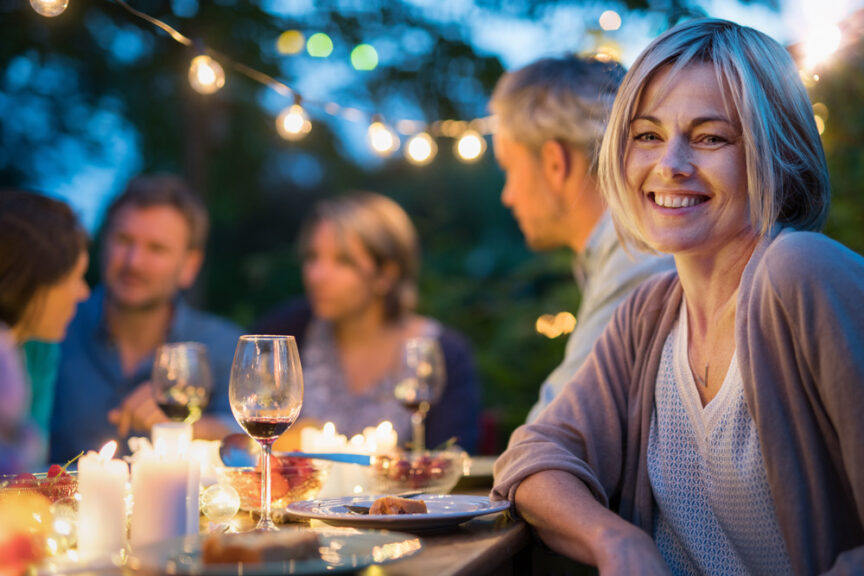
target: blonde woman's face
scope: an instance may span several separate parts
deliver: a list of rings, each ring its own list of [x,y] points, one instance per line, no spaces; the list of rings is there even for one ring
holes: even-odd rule
[[[382,284],[382,279],[370,253],[366,250],[356,234],[348,233],[343,242],[333,224],[323,221],[317,225],[311,234],[302,267],[302,274],[307,297],[316,316],[336,322],[354,317],[368,311],[373,306],[382,304],[387,287]]]
[[[730,116],[724,104],[723,89],[710,65],[692,65],[681,70],[667,87],[668,68],[659,72],[646,86],[630,127],[624,166],[629,192],[638,196],[635,206],[645,239],[657,251],[675,254],[703,254],[712,258],[724,250],[735,250],[751,244],[755,234],[750,223],[744,143],[737,119]]]

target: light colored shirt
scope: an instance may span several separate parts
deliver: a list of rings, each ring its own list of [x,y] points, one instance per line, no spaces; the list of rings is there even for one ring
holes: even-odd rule
[[[733,357],[719,393],[703,408],[688,362],[688,332],[686,308],[682,300],[679,323],[670,333],[664,346],[655,389],[655,408],[651,417],[647,457],[649,477],[657,508],[654,520],[654,541],[673,574],[782,575],[791,573],[790,561],[780,531],[763,461],[757,429],[744,400],[742,380],[736,353]]]
[[[653,255],[635,252],[631,255],[625,251],[618,238],[610,216],[607,211],[597,223],[589,238],[584,251],[574,256],[573,272],[582,294],[575,328],[568,340],[563,361],[546,379],[541,387],[538,401],[532,408],[527,418],[528,423],[535,421],[543,409],[555,398],[581,367],[618,306],[636,287],[653,274],[673,269],[674,263],[669,255]]]

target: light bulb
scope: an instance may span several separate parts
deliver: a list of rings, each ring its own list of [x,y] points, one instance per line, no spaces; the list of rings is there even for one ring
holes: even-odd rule
[[[426,132],[422,132],[410,138],[406,144],[405,155],[408,161],[416,165],[425,165],[431,162],[437,153],[437,145],[434,139]]]
[[[485,151],[486,145],[485,139],[477,132],[473,130],[466,130],[457,141],[455,145],[455,153],[463,162],[473,162],[479,160]]]
[[[202,94],[208,95],[214,93],[222,88],[225,84],[225,77],[223,68],[218,62],[206,55],[198,55],[191,62],[189,70],[189,81],[193,89]]]
[[[371,147],[375,153],[381,156],[388,156],[398,149],[400,143],[397,135],[387,126],[381,122],[377,121],[370,125],[367,133]]]
[[[287,140],[297,140],[301,139],[311,131],[311,123],[304,109],[298,103],[286,108],[278,115],[276,123],[277,130],[281,137]]]
[[[68,5],[68,0],[30,0],[31,7],[39,14],[46,17],[53,17],[57,16],[65,11]]]

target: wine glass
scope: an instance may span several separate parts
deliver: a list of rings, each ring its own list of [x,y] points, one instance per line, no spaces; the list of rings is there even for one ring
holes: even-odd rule
[[[438,400],[446,384],[446,377],[444,357],[437,339],[430,337],[418,337],[406,339],[402,351],[402,364],[397,384],[394,390],[395,397],[412,412],[413,448],[415,452],[425,451],[425,419],[431,405]]]
[[[180,342],[160,345],[155,354],[151,377],[151,386],[155,402],[171,421],[193,423],[199,420],[208,403],[212,387],[211,370],[206,348],[203,344],[195,342]]]
[[[239,337],[232,365],[229,388],[230,405],[235,418],[247,433],[263,447],[263,471],[261,489],[261,518],[255,529],[265,531],[273,531],[278,529],[271,517],[271,465],[270,458],[272,445],[298,418],[302,406],[303,392],[303,378],[297,346],[293,336],[247,335]]]

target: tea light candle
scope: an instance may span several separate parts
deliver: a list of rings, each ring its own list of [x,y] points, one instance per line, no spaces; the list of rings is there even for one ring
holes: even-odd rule
[[[78,466],[78,488],[81,499],[79,505],[78,540],[78,555],[84,561],[117,552],[126,546],[126,509],[125,500],[129,471],[128,465],[121,460],[112,458],[117,448],[117,443],[111,440],[97,453],[90,451],[80,459]]]

